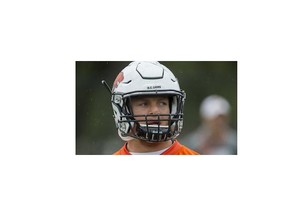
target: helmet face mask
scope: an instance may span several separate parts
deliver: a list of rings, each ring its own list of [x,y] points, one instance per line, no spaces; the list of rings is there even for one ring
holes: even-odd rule
[[[177,81],[172,72],[167,68],[157,62],[133,62],[121,71],[114,82],[111,99],[113,111],[113,115],[118,133],[123,140],[127,141],[135,138],[149,142],[160,142],[175,139],[181,132],[183,125],[183,112],[185,97],[185,92],[181,90]],[[153,114],[134,114],[131,104],[132,99],[137,96],[138,97],[148,97],[163,96],[169,98],[169,113]]]

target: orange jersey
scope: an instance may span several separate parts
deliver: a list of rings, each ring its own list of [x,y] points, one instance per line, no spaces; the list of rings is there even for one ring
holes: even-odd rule
[[[199,155],[199,153],[186,147],[178,142],[176,139],[170,148],[169,148],[160,155]],[[114,153],[114,155],[131,155],[127,148],[127,143],[125,143],[123,147],[121,149]]]

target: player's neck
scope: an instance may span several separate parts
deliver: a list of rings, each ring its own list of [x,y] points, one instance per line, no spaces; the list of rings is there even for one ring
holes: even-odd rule
[[[159,151],[166,148],[170,147],[172,145],[172,141],[171,140],[163,142],[154,142],[152,143],[141,140],[135,139],[134,139],[130,141],[129,140],[127,145],[128,151],[132,152],[136,152],[140,153],[145,152],[150,152]]]

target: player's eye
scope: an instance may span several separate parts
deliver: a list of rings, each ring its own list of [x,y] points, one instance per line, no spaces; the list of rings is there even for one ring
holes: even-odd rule
[[[165,101],[160,101],[159,104],[161,106],[167,106],[169,104]]]
[[[147,102],[140,102],[136,105],[142,107],[143,107],[147,106]]]

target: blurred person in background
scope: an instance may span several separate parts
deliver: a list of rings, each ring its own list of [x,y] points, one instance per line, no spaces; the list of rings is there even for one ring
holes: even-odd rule
[[[226,99],[221,96],[217,95],[210,95],[203,100],[200,106],[200,114],[202,121],[201,125],[193,132],[185,137],[183,140],[187,145],[187,146],[196,150],[201,154],[208,155],[237,155],[237,135],[236,130],[230,127],[229,122],[230,105]]]
[[[198,153],[186,147],[178,142],[176,138],[181,132],[183,124],[183,110],[185,98],[185,92],[180,89],[178,81],[170,70],[163,65],[157,62],[132,62],[119,73],[115,80],[111,91],[112,95],[111,101],[112,103],[113,115],[118,133],[121,139],[125,141],[124,145],[113,155],[198,155]]]

